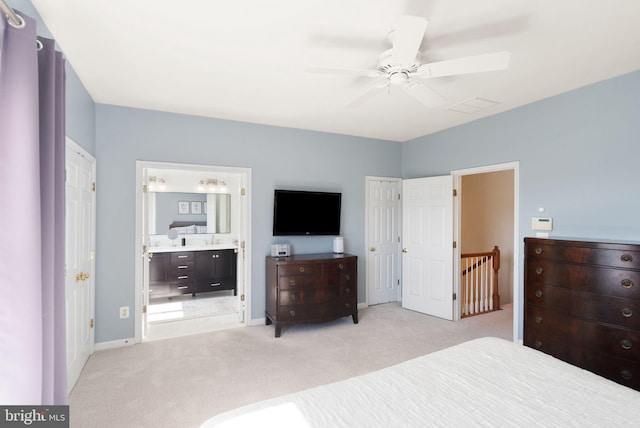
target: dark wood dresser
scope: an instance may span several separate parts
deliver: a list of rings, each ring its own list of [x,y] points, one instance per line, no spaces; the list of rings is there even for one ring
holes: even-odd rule
[[[525,267],[524,344],[634,389],[640,390],[640,244],[574,240],[525,238]]]
[[[357,255],[324,253],[320,254],[304,254],[285,257],[266,257],[266,324],[275,324],[275,337],[280,337],[282,326],[294,324],[324,322],[351,315],[354,323],[358,323],[357,308]]]

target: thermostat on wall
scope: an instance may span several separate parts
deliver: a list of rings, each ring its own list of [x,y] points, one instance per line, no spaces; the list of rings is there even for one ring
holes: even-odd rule
[[[532,217],[532,224],[531,228],[534,230],[544,230],[549,231],[553,229],[552,224],[552,218],[536,217]]]

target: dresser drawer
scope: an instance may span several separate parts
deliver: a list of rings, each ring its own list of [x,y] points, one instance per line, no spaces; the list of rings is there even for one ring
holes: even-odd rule
[[[634,300],[608,296],[602,296],[594,293],[578,291],[568,288],[555,286],[543,283],[538,283],[527,288],[526,301],[549,310],[596,321],[600,321],[631,329],[640,330],[640,300]]]
[[[228,290],[235,290],[236,285],[236,281],[235,277],[229,277],[225,278],[200,278],[196,279],[196,292],[206,292]]]
[[[571,264],[565,264],[551,260],[533,259],[528,262],[525,273],[528,288],[543,283],[606,295],[632,299],[640,299],[640,272],[629,270]]]
[[[335,302],[341,300],[348,300],[354,298],[353,288],[341,286],[343,287],[328,287],[303,289],[283,290],[279,292],[279,301],[281,305],[298,305],[312,303],[326,303]]]
[[[187,272],[193,272],[195,267],[195,265],[193,261],[180,261],[176,260],[171,262],[171,268],[172,272],[176,273]]]
[[[194,252],[192,251],[186,251],[182,252],[171,252],[170,255],[170,259],[172,263],[173,264],[177,264],[183,262],[189,261],[193,262],[195,258],[194,256]]]
[[[281,305],[278,309],[278,322],[313,322],[352,314],[357,307],[357,301],[354,299],[346,301],[339,301],[332,305],[322,304],[288,305]]]
[[[322,273],[322,265],[318,263],[310,263],[304,264],[300,264],[284,265],[279,266],[278,271],[280,277],[305,276],[314,276],[318,275]]]
[[[547,341],[561,341],[577,347],[587,347],[593,351],[632,360],[640,360],[640,331],[621,328],[605,324],[573,317],[544,309],[528,303],[526,307],[525,318],[525,344],[538,348],[538,343],[543,344]]]
[[[587,243],[583,243],[584,246],[576,245],[566,245],[561,241],[556,242],[550,241],[545,242],[537,242],[527,246],[526,256],[530,257],[534,257],[574,263],[606,266],[635,269],[640,269],[640,251],[634,251],[623,248],[625,245]]]
[[[277,286],[280,289],[291,289],[314,288],[320,286],[326,285],[324,281],[317,276],[305,275],[297,275],[293,276],[279,276]]]
[[[544,352],[569,363],[585,369],[621,384],[636,389],[640,389],[640,362],[614,356],[599,352],[595,352],[591,349],[587,347],[580,347],[569,343],[548,338],[544,338],[544,340],[535,340],[529,343],[525,340],[525,345]]]

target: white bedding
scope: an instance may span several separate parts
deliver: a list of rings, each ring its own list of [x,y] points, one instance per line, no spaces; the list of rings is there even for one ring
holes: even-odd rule
[[[215,416],[204,423],[201,428],[294,427],[299,428],[336,427],[466,427],[470,426],[501,427],[515,426],[520,427],[605,427],[640,426],[640,392],[625,387],[532,349],[498,338],[484,338],[471,341],[381,370],[335,383],[257,403]]]

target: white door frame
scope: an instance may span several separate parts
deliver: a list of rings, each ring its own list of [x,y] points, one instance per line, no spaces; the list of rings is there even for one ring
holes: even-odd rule
[[[91,204],[92,208],[91,216],[90,243],[89,247],[91,252],[90,257],[91,261],[89,275],[89,301],[90,308],[88,308],[89,320],[95,320],[95,253],[96,231],[96,191],[94,190],[91,197]],[[65,139],[65,148],[74,151],[86,159],[91,163],[91,169],[92,181],[96,183],[96,159],[80,145],[67,136]],[[95,350],[95,329],[92,325],[90,329],[89,340],[89,355],[93,354]],[[68,382],[68,391],[71,392],[77,378]],[[65,265],[65,290],[66,288],[66,267]],[[66,169],[66,161],[65,163],[65,171]]]
[[[369,231],[370,211],[369,188],[370,182],[377,181],[381,181],[396,182],[400,183],[399,192],[401,196],[402,192],[402,178],[391,177],[365,176],[365,250],[368,254],[365,258],[365,272],[368,273],[370,268],[369,263],[370,263],[368,255],[369,249]],[[401,243],[398,241],[397,248],[397,255],[396,259],[398,264],[397,269],[400,284],[397,288],[398,292],[397,297],[397,301],[401,301],[402,283]],[[367,306],[369,305],[370,287],[372,287],[372,279],[366,274],[365,277],[365,301]],[[398,230],[399,236],[402,236],[402,199],[397,200],[398,216]]]
[[[244,265],[238,276],[243,283],[239,291],[244,288],[244,306],[246,313],[242,324],[247,327],[251,319],[251,234],[251,168],[193,164],[147,161],[136,160],[136,187],[135,192],[136,198],[135,205],[136,218],[135,227],[134,251],[135,257],[135,320],[135,330],[134,343],[141,343],[143,339],[142,318],[142,294],[144,285],[142,280],[143,264],[143,224],[144,220],[142,211],[143,199],[143,170],[147,168],[161,169],[196,170],[212,174],[219,173],[238,173],[242,175],[241,181],[244,185],[246,200],[242,202],[243,212],[242,224],[240,228],[243,233],[244,249],[238,249],[245,252]]]
[[[520,272],[519,266],[520,254],[519,231],[519,161],[497,164],[471,168],[456,170],[450,173],[454,176],[454,189],[460,189],[463,176],[468,175],[495,172],[507,170],[513,170],[514,189],[513,226],[514,224],[513,239],[513,322],[513,340],[518,342],[519,321],[521,317],[519,304],[520,298],[519,284]],[[460,242],[461,219],[460,204],[460,196],[454,199],[454,241]],[[454,252],[454,272],[460,272],[460,246],[459,244]],[[459,296],[459,275],[454,275],[454,291]],[[460,309],[457,303],[454,307],[454,320],[460,320]]]

